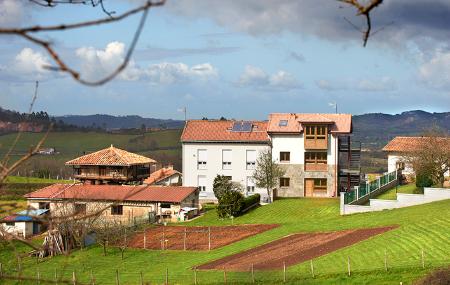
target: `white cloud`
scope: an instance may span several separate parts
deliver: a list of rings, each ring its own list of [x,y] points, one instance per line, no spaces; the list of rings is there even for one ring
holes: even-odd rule
[[[239,86],[250,86],[255,87],[261,89],[268,89],[274,90],[274,89],[287,91],[293,89],[299,88],[302,86],[295,77],[291,74],[285,71],[280,70],[275,73],[271,75],[267,73],[263,70],[261,68],[250,65],[247,65],[244,70],[244,71],[240,76],[238,82]]]
[[[436,50],[431,58],[423,63],[419,68],[418,73],[419,79],[424,83],[434,88],[450,88],[450,51]]]
[[[125,70],[119,74],[118,78],[127,81],[148,80],[153,84],[162,84],[162,85],[179,83],[194,79],[203,80],[212,78],[218,75],[218,70],[209,63],[198,64],[190,67],[183,63],[162,63],[150,65],[146,68],[139,67],[132,59]],[[82,60],[81,67],[83,76],[90,79],[98,79],[110,73],[115,69],[123,62],[125,55],[125,44],[116,41],[108,44],[104,50],[91,47],[85,47],[79,48],[76,52],[77,56]]]
[[[30,81],[47,79],[48,75],[51,74],[50,71],[45,68],[45,66],[51,66],[49,58],[42,53],[34,50],[30,48],[23,48],[12,60],[5,65],[0,65],[1,77],[3,80],[14,81],[16,80],[21,81]]]
[[[328,91],[351,90],[369,92],[388,92],[393,91],[397,89],[397,85],[395,80],[390,77],[385,76],[380,78],[370,78],[356,79],[344,80],[332,81],[323,79],[316,81],[316,84],[320,89]]]
[[[0,26],[3,27],[10,27],[20,25],[25,15],[25,8],[22,1],[14,0],[0,0]]]

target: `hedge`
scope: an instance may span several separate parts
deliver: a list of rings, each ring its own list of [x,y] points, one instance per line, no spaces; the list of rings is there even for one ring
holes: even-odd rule
[[[260,203],[260,194],[254,194],[243,199],[241,203],[240,214],[242,214],[246,212],[250,209],[254,207]]]

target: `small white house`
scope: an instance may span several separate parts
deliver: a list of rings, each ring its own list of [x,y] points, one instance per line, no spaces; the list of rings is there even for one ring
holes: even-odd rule
[[[49,210],[47,209],[35,209],[31,210],[25,210],[9,216],[5,217],[0,220],[0,225],[3,231],[15,235],[25,238],[27,238],[40,233],[45,229],[45,227],[42,222],[42,219],[48,214]]]

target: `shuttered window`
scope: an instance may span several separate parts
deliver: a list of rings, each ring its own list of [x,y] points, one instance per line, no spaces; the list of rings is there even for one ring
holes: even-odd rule
[[[248,170],[252,170],[255,169],[256,163],[256,150],[247,150],[246,153],[246,167]]]
[[[230,150],[222,150],[222,168],[225,169],[231,169],[232,165],[232,151]]]
[[[206,180],[206,176],[202,175],[199,175],[198,178],[198,187],[200,191],[206,191],[206,186],[207,182]]]
[[[197,157],[198,169],[206,169],[207,165],[207,150],[204,150],[200,149],[199,151],[198,149]]]
[[[251,193],[255,191],[255,184],[253,178],[254,177],[249,176],[248,178],[247,176],[246,182],[246,186],[247,192]]]

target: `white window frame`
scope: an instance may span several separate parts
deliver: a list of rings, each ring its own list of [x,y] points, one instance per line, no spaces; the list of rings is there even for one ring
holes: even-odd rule
[[[225,170],[231,170],[232,168],[232,150],[228,149],[224,149],[223,151],[222,149],[222,169]]]
[[[256,168],[256,164],[257,152],[256,150],[246,150],[246,169],[249,170],[254,170]],[[249,158],[249,153],[254,153],[254,158]]]
[[[198,175],[197,180],[198,190],[199,188],[200,192],[206,192],[206,175]],[[203,182],[205,183],[200,183],[201,180],[205,181]],[[200,185],[203,184],[205,185]]]
[[[253,178],[254,177],[248,176],[246,178],[246,187],[247,193],[254,193],[256,188]]]
[[[199,170],[206,169],[207,169],[207,150],[205,149],[198,149],[197,152],[197,167]],[[204,155],[199,155],[202,153],[204,153]]]

